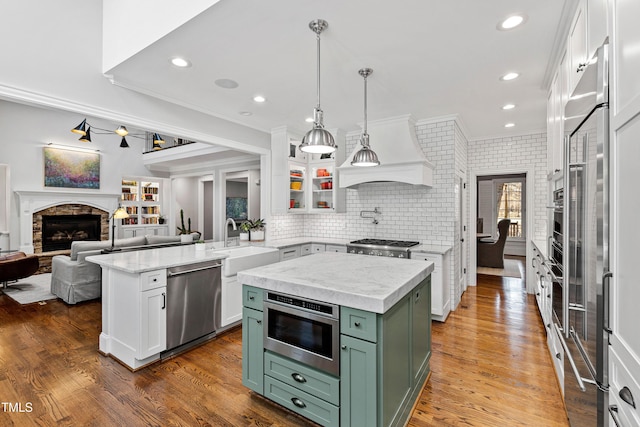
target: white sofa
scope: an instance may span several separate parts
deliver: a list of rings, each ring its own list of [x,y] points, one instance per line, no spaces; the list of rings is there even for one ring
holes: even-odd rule
[[[101,297],[101,269],[99,265],[86,261],[86,257],[100,254],[102,250],[111,247],[111,240],[106,241],[72,241],[70,256],[58,255],[53,257],[52,262],[51,292],[68,304],[72,304]],[[115,240],[115,246],[124,250],[141,250],[159,247],[181,244],[181,236],[142,236]],[[193,241],[198,238],[200,234],[194,234]]]

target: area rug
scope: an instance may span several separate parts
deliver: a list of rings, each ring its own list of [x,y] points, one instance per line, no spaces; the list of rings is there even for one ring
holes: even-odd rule
[[[483,267],[479,266],[477,268],[477,274],[481,274],[508,277],[521,278],[521,275],[519,267],[519,261],[512,259],[504,259],[504,269],[496,268]]]
[[[50,293],[51,273],[46,273],[44,274],[34,275],[16,282],[9,283],[6,289],[4,288],[0,289],[4,293],[11,298],[21,304],[26,304],[55,299],[58,297]]]

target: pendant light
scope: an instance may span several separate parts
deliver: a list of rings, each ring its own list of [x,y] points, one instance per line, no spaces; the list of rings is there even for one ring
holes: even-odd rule
[[[380,163],[376,154],[373,150],[370,149],[369,142],[369,136],[367,132],[367,77],[374,71],[370,68],[363,68],[358,71],[360,75],[364,78],[364,124],[363,133],[360,140],[362,147],[354,156],[351,165],[363,167],[378,166]]]
[[[324,129],[323,120],[323,113],[320,106],[320,35],[322,31],[328,27],[328,23],[321,19],[309,22],[309,28],[316,33],[317,43],[317,105],[314,109],[314,121],[313,128],[303,137],[300,149],[302,152],[323,154],[335,152],[336,148],[335,142],[331,133]]]

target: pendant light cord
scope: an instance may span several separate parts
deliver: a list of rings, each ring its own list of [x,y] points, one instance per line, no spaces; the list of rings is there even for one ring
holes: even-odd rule
[[[367,134],[367,75],[365,75],[364,78],[364,134]]]
[[[320,32],[317,32],[317,86],[317,110],[321,110],[320,103],[320,59]]]

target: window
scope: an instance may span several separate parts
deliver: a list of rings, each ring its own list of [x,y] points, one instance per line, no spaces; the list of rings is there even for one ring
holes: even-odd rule
[[[508,237],[512,239],[525,239],[525,199],[524,195],[525,191],[525,179],[511,179],[505,180],[499,179],[494,181],[494,185],[496,198],[496,224],[503,219],[511,219],[511,225],[509,229]]]

